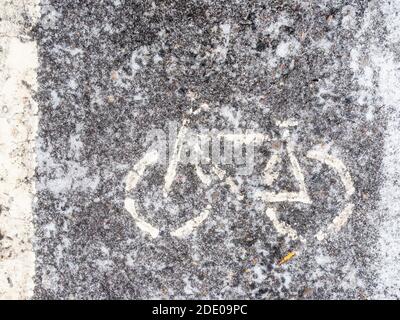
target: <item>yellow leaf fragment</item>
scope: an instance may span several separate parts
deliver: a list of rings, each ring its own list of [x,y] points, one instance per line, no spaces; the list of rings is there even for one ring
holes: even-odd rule
[[[286,256],[281,259],[278,263],[279,266],[290,261],[290,260],[296,256],[296,252],[292,251],[290,251]]]

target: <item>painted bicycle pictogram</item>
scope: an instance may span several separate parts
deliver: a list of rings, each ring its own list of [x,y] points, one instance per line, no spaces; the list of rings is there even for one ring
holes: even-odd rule
[[[283,142],[289,159],[290,168],[297,182],[299,190],[294,192],[282,191],[263,191],[260,197],[269,205],[265,213],[278,233],[291,239],[306,243],[306,239],[301,236],[294,228],[280,219],[274,204],[284,202],[296,202],[306,204],[311,204],[311,199],[308,193],[303,171],[296,156],[295,146],[290,133],[297,125],[297,121],[287,120],[285,121],[277,121],[277,125],[281,131],[280,142]],[[308,159],[319,162],[329,167],[339,178],[344,189],[344,197],[345,203],[342,210],[340,210],[329,224],[316,232],[314,236],[317,240],[322,241],[332,233],[337,232],[346,224],[353,211],[353,205],[350,198],[354,192],[354,186],[349,171],[341,160],[322,149],[313,148],[305,154]],[[168,196],[177,174],[177,166],[181,160],[183,144],[186,140],[190,124],[190,119],[184,119],[178,133],[173,148],[172,156],[164,177],[163,192],[164,198]],[[147,172],[151,170],[159,160],[161,156],[159,150],[151,149],[137,162],[127,176],[126,181],[126,193],[134,191]],[[216,182],[228,185],[232,192],[236,193],[239,199],[238,187],[231,176],[217,164],[210,162],[211,170],[207,174],[198,163],[194,165],[195,173],[201,182],[209,186]],[[125,207],[131,215],[139,229],[153,238],[159,237],[160,229],[146,221],[144,212],[138,212],[135,197],[127,196],[125,200]],[[177,228],[169,231],[171,235],[178,238],[185,238],[191,234],[211,216],[212,205],[208,203],[204,209],[195,217],[187,221]],[[272,141],[268,135],[260,133],[222,133],[218,134],[228,141],[238,141],[244,144],[260,144],[265,141]],[[276,165],[283,161],[280,151],[274,151],[262,173],[264,182],[268,185],[272,185],[277,178]],[[199,157],[208,158],[197,145],[192,145],[193,152],[199,153]]]

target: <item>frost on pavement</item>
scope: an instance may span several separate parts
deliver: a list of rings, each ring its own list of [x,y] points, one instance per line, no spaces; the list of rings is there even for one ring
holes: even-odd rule
[[[31,39],[30,32],[39,15],[38,0],[1,0],[0,5],[0,299],[26,299],[31,297],[33,293],[34,255],[32,247],[33,228],[32,223],[32,207],[34,195],[34,184],[33,180],[35,165],[34,157],[35,137],[37,126],[37,106],[34,100],[34,93],[36,89],[37,49],[35,42]]]
[[[379,69],[378,91],[387,114],[387,124],[384,143],[384,156],[382,164],[382,185],[380,189],[380,201],[375,218],[379,226],[379,242],[378,253],[376,257],[377,285],[376,298],[389,298],[400,299],[400,182],[400,67],[400,1],[384,1],[380,3],[380,8],[383,14],[387,33],[385,34],[387,45],[379,46],[380,50],[375,48],[375,54],[371,59]]]
[[[400,57],[399,45],[400,41],[400,1],[372,1],[364,17],[362,25],[357,35],[358,43],[351,51],[352,61],[350,65],[354,73],[354,78],[360,87],[358,99],[368,105],[366,112],[367,119],[373,120],[377,115],[377,106],[382,110],[385,121],[385,125],[383,139],[382,162],[380,167],[378,205],[367,213],[373,224],[377,226],[376,235],[376,245],[371,246],[371,251],[373,255],[372,263],[368,266],[372,275],[371,280],[374,284],[374,288],[371,298],[400,298],[400,211],[399,207],[400,195],[400,142],[400,73],[399,69]]]

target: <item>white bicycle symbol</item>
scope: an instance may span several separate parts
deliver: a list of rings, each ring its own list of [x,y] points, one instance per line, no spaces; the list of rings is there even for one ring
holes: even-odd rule
[[[345,204],[342,209],[327,226],[317,231],[314,237],[321,242],[332,232],[338,232],[347,222],[353,210],[353,205],[350,201],[355,190],[348,170],[341,160],[321,149],[312,149],[305,154],[307,158],[318,161],[332,169],[339,177],[345,191]],[[293,192],[264,192],[259,196],[267,203],[290,202],[298,202],[306,204],[312,204],[305,183],[304,175],[294,151],[294,147],[289,128],[298,125],[295,121],[288,120],[277,123],[282,133],[281,141],[284,141],[291,168],[299,187],[299,191]],[[172,157],[164,177],[163,193],[166,198],[177,175],[177,166],[181,159],[182,146],[186,138],[190,121],[185,118],[179,131],[174,145]],[[139,182],[143,177],[145,172],[155,165],[159,161],[160,155],[157,150],[149,150],[134,166],[127,176],[125,189],[127,194],[136,189]],[[215,164],[211,164],[211,174],[206,174],[198,164],[194,166],[196,174],[203,184],[212,185],[214,176],[221,182],[225,183],[240,197],[234,180],[223,170]],[[152,238],[158,238],[160,230],[146,221],[136,207],[136,200],[128,195],[125,201],[125,207],[132,216],[138,228],[145,233],[149,234]],[[280,220],[276,211],[272,206],[265,210],[266,216],[270,219],[278,234],[288,237],[293,240],[298,240],[302,243],[306,243],[306,239],[299,235],[296,230],[286,223]],[[187,221],[177,229],[170,231],[171,235],[178,238],[184,238],[194,232],[196,228],[206,221],[211,213],[211,207],[209,203],[204,210],[194,218]],[[282,161],[281,152],[275,151],[267,163],[262,177],[267,185],[272,185],[277,178],[277,173],[273,169]],[[267,135],[255,133],[247,134],[219,134],[227,140],[258,144],[270,139]],[[198,148],[195,152],[201,152]],[[208,157],[202,153],[202,157]]]

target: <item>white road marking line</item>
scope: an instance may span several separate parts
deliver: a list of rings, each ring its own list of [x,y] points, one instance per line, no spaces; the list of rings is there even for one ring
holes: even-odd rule
[[[291,119],[286,119],[288,120],[281,121],[277,120],[276,122],[277,126],[281,127],[282,128],[296,127],[298,125],[298,121]]]
[[[152,151],[147,152],[143,158],[134,166],[133,170],[129,172],[127,177],[126,180],[126,191],[128,191],[132,190],[136,186],[140,179],[142,177],[147,166],[150,166],[154,164],[158,161],[158,156],[159,158],[158,152],[154,150],[150,150]]]
[[[267,135],[260,133],[256,133],[252,132],[250,133],[245,133],[241,134],[237,133],[223,133],[216,135],[219,139],[223,138],[227,141],[231,141],[236,143],[239,144],[261,144],[265,141],[269,141],[270,137]]]
[[[326,239],[329,234],[334,232],[338,233],[341,229],[348,221],[352,213],[354,205],[350,203],[346,205],[344,209],[338,214],[323,232],[323,230],[319,230],[315,236],[319,241],[324,241],[322,240]]]
[[[212,180],[211,176],[207,174],[205,174],[201,167],[198,165],[195,166],[196,173],[199,178],[201,182],[207,186],[209,186],[211,184]]]
[[[400,187],[399,183],[400,171],[400,77],[399,58],[397,50],[400,39],[400,1],[383,0],[379,2],[381,12],[384,16],[387,33],[385,36],[388,40],[388,45],[371,46],[370,57],[374,70],[379,70],[377,79],[378,89],[378,94],[382,99],[387,120],[383,145],[383,156],[381,170],[380,202],[377,208],[370,214],[377,225],[379,238],[374,266],[377,276],[377,286],[374,293],[373,299],[399,299],[400,295]]]
[[[0,46],[2,50],[0,54],[0,107],[2,111],[0,118],[0,203],[1,207],[0,222],[0,299],[28,299],[32,297],[34,288],[35,258],[32,245],[33,233],[33,207],[35,190],[34,177],[36,163],[35,158],[35,140],[38,124],[37,105],[33,98],[33,94],[37,89],[37,74],[38,60],[37,43],[26,36],[21,26],[24,15],[28,15],[32,23],[36,23],[39,18],[39,0],[0,1]]]
[[[269,161],[267,163],[266,167],[264,171],[264,180],[267,185],[271,187],[276,180],[279,176],[279,171],[274,170],[276,165],[277,165],[281,163],[281,158],[279,154],[277,153],[273,153]]]

